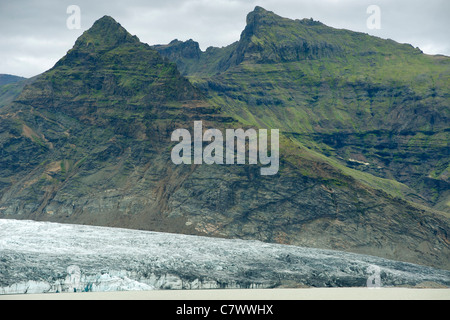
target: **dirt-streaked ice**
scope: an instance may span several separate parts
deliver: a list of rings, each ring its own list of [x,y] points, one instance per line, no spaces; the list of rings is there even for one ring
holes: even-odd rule
[[[60,292],[145,290],[168,289],[245,288],[271,288],[281,286],[346,287],[361,287],[369,285],[368,279],[380,278],[373,282],[382,286],[413,286],[426,282],[432,282],[446,287],[450,286],[450,272],[417,265],[393,261],[375,257],[342,252],[266,243],[256,241],[232,240],[143,231],[124,229],[13,220],[0,220],[0,294]]]

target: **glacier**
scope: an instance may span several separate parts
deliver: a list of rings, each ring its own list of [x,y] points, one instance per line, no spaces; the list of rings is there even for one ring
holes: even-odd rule
[[[385,287],[413,287],[431,283],[435,286],[450,287],[450,271],[364,255],[338,251],[309,248],[247,240],[214,238],[115,228],[18,220],[0,219],[0,295],[11,294],[126,291],[133,290],[173,290],[261,288],[296,287],[363,287],[375,285]]]

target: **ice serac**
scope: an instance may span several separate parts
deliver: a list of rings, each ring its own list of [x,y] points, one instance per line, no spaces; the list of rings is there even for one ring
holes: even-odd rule
[[[316,64],[318,59],[273,63],[265,58],[272,57],[271,45],[278,39],[292,48],[289,33],[296,39],[303,37],[309,42],[319,40],[301,35],[308,28],[326,28],[310,21],[293,21],[268,14],[266,18],[277,23],[264,22],[254,33],[256,37],[243,35],[242,45],[245,61],[240,64],[226,64],[228,58],[240,56],[236,51],[240,41],[222,50],[211,48],[202,53],[199,62],[205,57],[213,62],[213,66],[206,64],[195,74],[215,74],[209,78],[194,78],[192,83],[182,76],[174,63],[165,58],[154,48],[140,42],[110,17],[102,18],[80,37],[72,49],[54,67],[27,84],[14,101],[0,108],[0,218],[24,219],[140,229],[155,231],[245,239],[354,252],[448,269],[450,252],[448,239],[449,221],[447,216],[411,202],[405,195],[416,194],[401,183],[350,169],[336,158],[330,159],[314,148],[323,145],[301,138],[300,130],[313,128],[318,132],[332,128],[339,130],[345,125],[362,125],[356,109],[359,105],[351,96],[364,96],[365,85],[346,78],[334,83],[331,78],[317,79],[313,75],[328,74]],[[280,129],[280,170],[276,176],[261,176],[259,165],[176,165],[171,162],[171,134],[176,129],[193,127],[194,121],[203,121],[203,127],[221,130],[259,128]],[[197,45],[192,42],[184,46],[175,41],[169,47],[178,48],[185,60],[186,70],[196,69]],[[340,88],[356,85],[356,92],[342,89],[336,96],[352,102],[345,108],[332,107],[323,96],[335,92],[327,89],[333,84]],[[276,27],[274,34],[257,31],[267,26]],[[370,101],[382,100],[370,86]],[[263,50],[250,51],[250,41]],[[334,67],[346,74],[341,61]],[[368,164],[368,161],[352,155],[348,157]],[[378,104],[371,109],[375,115],[380,109]],[[309,137],[315,137],[311,131],[301,132]],[[370,112],[368,105],[359,111]],[[301,81],[292,79],[304,74]],[[426,119],[416,116],[425,125]],[[437,98],[442,95],[438,85]],[[343,64],[349,68],[356,64]],[[306,102],[314,104],[306,108]]]

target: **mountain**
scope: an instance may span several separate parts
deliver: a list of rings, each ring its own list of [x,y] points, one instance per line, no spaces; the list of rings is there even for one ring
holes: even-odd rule
[[[161,157],[158,162],[166,162],[160,148],[167,149],[167,141],[162,141],[176,126],[176,118],[187,119],[193,114],[210,113],[205,102],[198,99],[200,95],[194,87],[178,73],[176,66],[163,59],[158,53],[132,36],[111,17],[104,16],[79,38],[72,49],[53,68],[39,76],[20,93],[14,103],[1,109],[2,116],[1,137],[2,148],[1,167],[1,190],[3,216],[16,215],[41,219],[51,218],[54,212],[59,219],[90,223],[104,223],[119,226],[128,224],[113,216],[115,212],[129,211],[140,212],[152,201],[150,193],[160,184],[159,188],[165,187],[158,179],[167,168],[155,166],[149,169],[156,157]],[[141,197],[142,202],[125,200],[126,204],[103,207],[99,202],[106,195],[120,200]],[[132,188],[135,181],[143,181],[140,192]],[[89,213],[84,219],[78,216],[84,212]],[[101,216],[102,211],[108,213],[105,218]],[[142,224],[138,222],[132,225],[137,227]]]
[[[110,228],[27,221],[0,220],[0,234],[4,239],[0,249],[1,261],[0,295],[7,294],[74,292],[137,291],[145,290],[218,289],[301,287],[367,287],[370,278],[375,278],[378,270],[379,281],[378,285],[384,287],[438,287],[445,288],[450,285],[450,271],[446,271],[374,257],[328,250],[314,249],[234,239],[214,239],[203,237]]]
[[[23,89],[24,86],[33,79],[28,79],[21,77],[10,75],[4,74],[0,74],[0,107],[4,106],[11,103]]]
[[[27,79],[23,77],[6,74],[0,74],[0,86],[2,86],[8,84],[15,83]]]
[[[327,42],[326,33],[317,43],[307,38],[306,54],[287,55],[272,45],[266,47],[261,35],[275,29],[270,41],[275,45],[277,38],[284,47],[295,46],[301,35],[293,31],[312,32],[317,28],[328,30],[324,25],[308,20],[293,22],[258,8],[250,16],[240,41],[222,49],[210,48],[203,54],[192,41],[186,44],[175,41],[166,46],[149,46],[130,34],[110,16],[101,18],[77,40],[73,48],[52,68],[28,82],[14,100],[0,107],[0,218],[23,219],[127,228],[217,237],[245,239],[359,253],[446,269],[450,269],[449,213],[431,208],[430,202],[420,190],[374,172],[348,167],[364,161],[354,150],[366,150],[366,140],[377,146],[382,143],[393,150],[394,146],[383,141],[393,136],[391,129],[401,124],[402,110],[416,116],[409,120],[430,143],[415,136],[417,143],[408,142],[414,152],[425,149],[435,151],[435,158],[421,165],[423,170],[445,161],[445,145],[433,142],[449,133],[444,128],[445,113],[423,113],[418,106],[439,110],[445,107],[445,71],[440,77],[433,75],[437,95],[425,98],[436,103],[428,106],[428,100],[411,100],[413,110],[400,103],[408,89],[405,83],[394,87],[382,82],[373,89],[358,77],[371,66],[352,62],[370,57],[378,61],[391,61],[378,55],[350,55],[338,39]],[[180,127],[192,131],[195,121],[203,121],[203,129],[280,128],[280,171],[274,176],[261,176],[260,165],[175,165],[171,160],[172,132]],[[424,57],[415,49],[398,45],[414,57],[432,61],[444,69],[448,60]],[[183,72],[197,69],[195,73],[183,77],[175,62],[185,61]],[[437,170],[433,179],[445,185],[445,174]],[[409,67],[414,70],[439,68],[431,64]],[[291,27],[292,39],[276,34]],[[431,115],[435,118],[427,132],[423,133]],[[210,61],[200,70],[196,63],[203,60]],[[417,86],[426,90],[428,84],[417,80]],[[398,104],[396,121],[390,108]],[[349,138],[332,148],[335,143],[340,136]],[[359,144],[344,143],[360,136]],[[396,169],[385,164],[379,171]],[[380,117],[388,111],[389,117],[383,122]],[[416,83],[416,79],[402,74],[410,82]],[[376,130],[378,121],[387,126]],[[374,40],[373,48],[379,47],[379,40]],[[350,39],[354,33],[343,31]],[[443,192],[441,187],[437,196],[441,199]],[[373,120],[367,113],[374,112]],[[403,60],[403,56],[390,59]]]
[[[164,46],[153,46],[156,50],[176,63],[184,74],[226,113],[249,125],[278,128],[303,145],[325,155],[344,166],[358,170],[355,175],[369,183],[372,178],[362,178],[360,171],[374,176],[399,182],[409,187],[403,191],[397,190],[407,199],[450,213],[449,146],[449,109],[450,57],[430,56],[407,44],[402,44],[356,32],[331,28],[313,19],[293,20],[283,18],[258,6],[247,17],[247,25],[239,41],[223,48],[210,48],[193,56],[185,55],[185,47],[199,47],[195,42],[173,42]]]

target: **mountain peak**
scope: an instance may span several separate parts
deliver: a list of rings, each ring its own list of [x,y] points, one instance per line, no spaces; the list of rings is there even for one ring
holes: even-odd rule
[[[281,17],[277,15],[273,12],[267,10],[259,6],[256,6],[254,10],[247,15],[247,25],[252,25],[260,23],[267,23],[274,22],[274,20],[281,19]]]
[[[253,11],[255,13],[264,13],[262,14],[270,13],[274,13],[272,12],[267,10],[262,7],[258,6],[256,6]]]
[[[120,25],[115,19],[110,16],[106,15],[103,16],[103,17],[97,20],[94,24],[94,25],[99,24],[107,24],[116,25],[120,26]]]
[[[334,56],[340,51],[340,45],[334,42],[332,37],[322,35],[322,33],[330,31],[322,24],[311,19],[294,20],[280,16],[257,5],[254,10],[247,15],[247,24],[241,35],[239,43],[236,52],[236,63],[238,64],[245,60],[249,60],[261,62],[276,62],[297,61],[305,59],[311,59]]]
[[[105,15],[94,23],[92,27],[83,33],[77,41],[75,47],[86,47],[92,46],[99,49],[101,48],[108,49],[115,47],[123,43],[135,43],[140,42],[138,38],[128,33],[126,29],[121,26],[116,20],[109,16]]]
[[[94,22],[93,26],[88,30],[88,32],[95,33],[103,33],[107,32],[111,33],[115,33],[119,32],[120,33],[124,31],[126,32],[126,30],[113,18],[110,16],[106,15]]]

